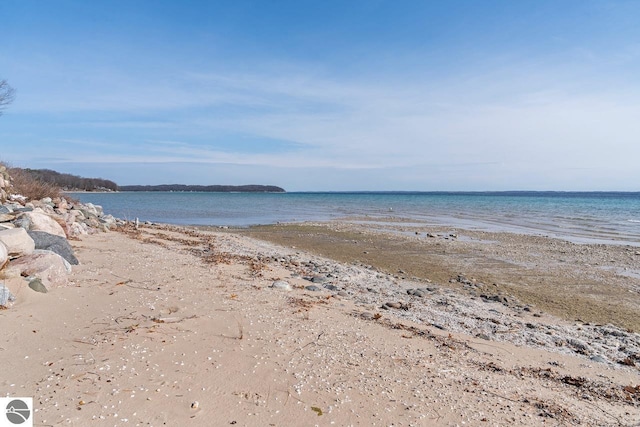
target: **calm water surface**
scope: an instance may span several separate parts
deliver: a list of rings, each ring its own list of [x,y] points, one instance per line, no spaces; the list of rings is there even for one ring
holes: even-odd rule
[[[246,226],[281,222],[314,221],[368,216],[372,219],[396,217],[427,225],[446,225],[460,228],[548,235],[576,241],[605,242],[613,241],[640,246],[640,193],[265,193],[133,192],[115,193],[75,193],[71,195],[83,202],[89,202],[103,206],[105,212],[123,219],[136,219],[181,225]]]

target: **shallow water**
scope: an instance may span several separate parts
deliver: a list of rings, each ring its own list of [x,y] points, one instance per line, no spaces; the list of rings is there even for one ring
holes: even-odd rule
[[[120,218],[185,225],[245,226],[283,222],[320,221],[349,217],[365,217],[373,220],[391,217],[424,225],[441,225],[487,231],[501,231],[552,236],[579,242],[602,243],[621,243],[640,246],[640,193],[373,193],[223,193],[177,192],[122,192],[118,193],[72,193],[77,199],[103,206],[104,211]]]

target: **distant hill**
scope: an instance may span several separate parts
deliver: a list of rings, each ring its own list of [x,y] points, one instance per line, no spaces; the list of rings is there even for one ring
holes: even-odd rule
[[[119,191],[153,191],[164,192],[168,191],[181,192],[242,192],[283,193],[286,191],[278,186],[262,185],[242,185],[238,186],[228,185],[210,185],[206,186],[200,185],[191,185],[168,184],[164,185],[137,185],[119,186]]]
[[[61,173],[47,169],[11,168],[15,170],[20,170],[38,181],[56,186],[65,191],[72,191],[76,190],[87,191],[118,191],[118,185],[112,181],[100,178],[85,178],[65,173]]]

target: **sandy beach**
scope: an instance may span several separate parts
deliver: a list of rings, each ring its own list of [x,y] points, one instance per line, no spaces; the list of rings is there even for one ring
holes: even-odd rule
[[[510,242],[491,243],[502,237],[455,230],[416,230],[394,226],[392,232],[353,224],[333,223],[275,227],[242,231],[181,229],[167,226],[149,226],[87,236],[72,242],[80,262],[71,275],[72,285],[40,295],[23,286],[17,293],[17,304],[0,312],[2,324],[0,392],[4,395],[34,397],[35,425],[108,426],[431,426],[583,425],[588,426],[632,426],[640,424],[640,336],[632,330],[637,326],[638,278],[618,273],[639,268],[636,250],[625,246],[582,246],[540,237],[511,235]],[[599,259],[622,270],[595,265]],[[550,280],[562,288],[549,291]]]

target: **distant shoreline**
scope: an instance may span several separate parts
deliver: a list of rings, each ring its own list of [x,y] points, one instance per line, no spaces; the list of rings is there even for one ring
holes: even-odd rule
[[[163,192],[216,192],[225,193],[229,192],[268,193],[282,193],[286,192],[283,188],[271,185],[193,185],[171,184],[165,184],[161,185],[136,185],[118,186],[118,191],[145,191],[150,192],[154,191]]]

